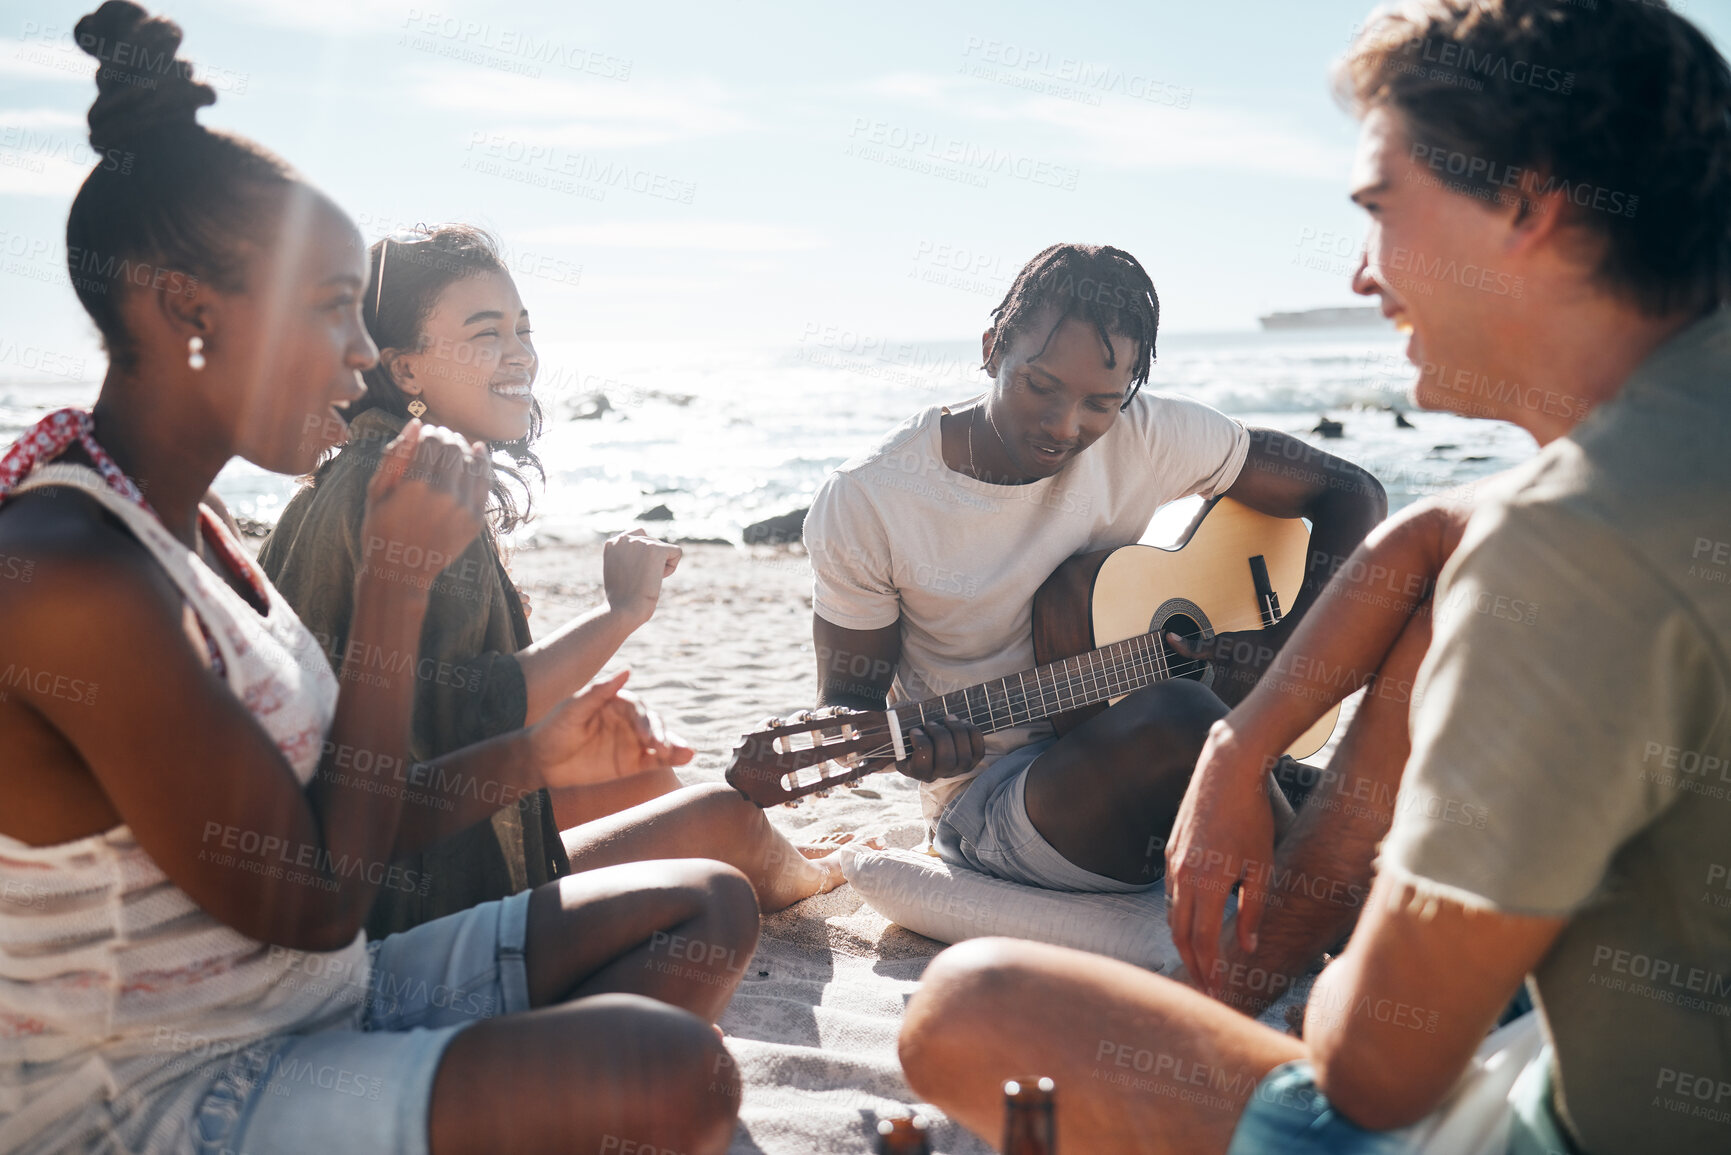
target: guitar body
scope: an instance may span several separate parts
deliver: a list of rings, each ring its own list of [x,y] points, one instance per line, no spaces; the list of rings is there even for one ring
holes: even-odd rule
[[[1303,578],[1311,534],[1301,520],[1266,516],[1226,497],[1210,502],[1181,543],[1171,549],[1137,544],[1079,555],[1062,564],[1042,586],[1034,601],[1033,622],[1036,661],[1041,664],[1083,653],[1148,632],[1171,630],[1188,639],[1261,628],[1265,619],[1249,559],[1260,556],[1266,565],[1267,577],[1283,611],[1295,603]],[[1333,731],[1340,709],[1336,704],[1286,751],[1300,760],[1323,748]],[[1056,731],[1062,735],[1103,711],[1121,698],[1053,716]],[[1167,647],[1168,662],[1176,669],[1191,664]],[[1212,670],[1198,680],[1211,681]]]

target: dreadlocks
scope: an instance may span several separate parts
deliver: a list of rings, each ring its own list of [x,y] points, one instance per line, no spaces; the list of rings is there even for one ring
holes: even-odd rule
[[[1116,368],[1111,335],[1132,339],[1137,349],[1130,390],[1122,406],[1126,407],[1149,376],[1154,356],[1160,304],[1150,277],[1135,258],[1117,247],[1061,243],[1041,251],[1020,271],[1002,301],[992,311],[995,347],[1001,349],[1030,328],[1047,309],[1057,309],[1058,316],[1041,347],[1042,353],[1062,321],[1075,316],[1092,324],[1104,345],[1106,367]]]

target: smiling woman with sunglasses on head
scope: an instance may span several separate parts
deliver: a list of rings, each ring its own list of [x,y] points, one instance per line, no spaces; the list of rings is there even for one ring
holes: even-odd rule
[[[260,564],[320,641],[334,669],[341,666],[349,643],[355,573],[368,564],[393,564],[391,544],[370,541],[360,533],[367,488],[379,465],[382,448],[413,419],[444,426],[513,460],[499,468],[490,490],[488,527],[459,554],[436,566],[418,652],[398,656],[364,653],[360,677],[383,665],[413,671],[416,688],[413,757],[425,760],[533,722],[595,675],[628,636],[652,614],[663,578],[677,565],[679,549],[635,532],[610,542],[603,562],[609,602],[539,641],[532,639],[523,602],[501,563],[499,537],[522,523],[533,505],[525,473],[541,474],[533,449],[543,418],[531,388],[537,366],[528,316],[492,237],[477,228],[449,225],[402,232],[372,245],[362,311],[381,360],[364,374],[368,392],[349,407],[349,442],[297,492],[259,553]],[[412,865],[430,880],[425,890],[383,892],[367,925],[376,937],[550,880],[570,870],[554,813],[567,825],[604,815],[680,787],[668,761],[634,775],[526,797],[419,857]],[[670,761],[689,761],[690,751],[674,741]]]
[[[542,422],[532,387],[538,367],[527,311],[492,236],[470,225],[446,224],[385,238],[372,246],[362,314],[381,357],[366,373],[367,395],[349,406],[350,440],[293,498],[260,553],[260,563],[321,642],[334,668],[358,655],[358,676],[368,676],[367,662],[392,664],[393,656],[355,650],[351,638],[355,573],[390,553],[363,533],[366,493],[386,442],[419,415],[514,459],[490,491],[490,526],[458,556],[440,560],[417,653],[394,662],[415,672],[414,753],[422,759],[534,722],[590,679],[655,608],[662,581],[679,562],[679,549],[634,530],[611,539],[602,554],[606,604],[533,641],[520,598],[500,559],[497,536],[520,523],[530,503],[524,472],[541,472],[532,448]],[[809,860],[775,831],[761,810],[722,784],[682,787],[670,766],[693,756],[679,741],[655,733],[647,739],[666,755],[634,775],[590,781],[531,796],[405,863],[429,881],[424,889],[382,891],[367,926],[378,937],[572,872],[669,855],[696,854],[736,865],[752,881],[764,910],[774,910],[843,881],[836,859]]]
[[[667,756],[643,737],[657,728],[612,680],[566,698],[531,727],[438,758],[405,790],[414,679],[392,670],[373,676],[352,652],[334,677],[316,641],[200,500],[232,456],[280,473],[304,473],[344,430],[340,413],[377,357],[359,314],[367,254],[348,216],[279,160],[247,140],[201,128],[195,114],[215,97],[176,57],[180,29],[123,0],[110,0],[76,27],[78,45],[104,61],[89,118],[92,148],[128,155],[130,172],[96,166],[72,204],[67,246],[129,271],[110,280],[74,273],[74,288],[104,338],[110,361],[94,410],[52,413],[0,456],[0,556],[23,560],[31,579],[0,582],[0,655],[30,677],[9,679],[0,715],[0,1151],[445,1152],[597,1148],[608,1135],[684,1152],[724,1150],[737,1106],[737,1078],[712,1024],[730,997],[756,941],[756,907],[747,880],[723,864],[687,858],[590,871],[368,944],[360,929],[378,891],[417,887],[402,858],[487,817],[502,797],[633,772]],[[413,422],[382,451],[359,529],[400,556],[356,575],[349,641],[365,652],[414,652],[438,558],[460,555],[479,531],[492,476],[485,447]],[[159,72],[117,63],[116,43],[176,66]],[[669,949],[703,941],[703,961]]]

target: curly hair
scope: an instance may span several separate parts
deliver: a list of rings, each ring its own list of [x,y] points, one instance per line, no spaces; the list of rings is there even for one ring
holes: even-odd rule
[[[1444,188],[1497,203],[1530,206],[1536,197],[1560,191],[1565,224],[1597,242],[1595,280],[1651,316],[1706,312],[1727,299],[1731,278],[1731,68],[1704,34],[1660,0],[1604,0],[1589,7],[1563,0],[1408,0],[1377,11],[1335,70],[1336,96],[1359,117],[1381,106],[1400,113],[1416,160],[1440,174]]]
[[[1148,274],[1131,254],[1115,247],[1060,242],[1041,251],[1022,268],[999,304],[992,311],[995,347],[1004,348],[1053,308],[1059,314],[1041,346],[1041,352],[1063,320],[1076,316],[1092,324],[1104,347],[1107,368],[1116,368],[1116,355],[1110,339],[1114,334],[1132,339],[1137,349],[1132,369],[1132,384],[1121,407],[1126,407],[1149,377],[1154,357],[1159,318],[1159,300]]]

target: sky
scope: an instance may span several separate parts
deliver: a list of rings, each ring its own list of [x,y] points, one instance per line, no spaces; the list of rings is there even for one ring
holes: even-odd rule
[[[861,341],[975,339],[1014,272],[1044,245],[1063,240],[1116,244],[1137,256],[1153,275],[1169,333],[1253,329],[1261,312],[1355,303],[1348,286],[1363,223],[1345,194],[1357,125],[1333,101],[1327,73],[1371,8],[1364,0],[1143,0],[1119,3],[762,3],[745,0],[597,5],[554,0],[402,4],[396,0],[227,0],[156,8],[183,26],[182,53],[219,92],[202,122],[248,135],[286,158],[345,207],[369,239],[406,225],[456,219],[492,228],[506,246],[540,341],[699,342],[790,347],[818,332]],[[63,226],[71,198],[94,158],[84,142],[95,62],[72,47],[70,29],[91,4],[4,0],[0,14],[0,377],[15,374],[32,345],[36,364],[63,375],[99,362],[94,333],[65,280]],[[1678,4],[1723,45],[1731,34],[1731,2]]]

